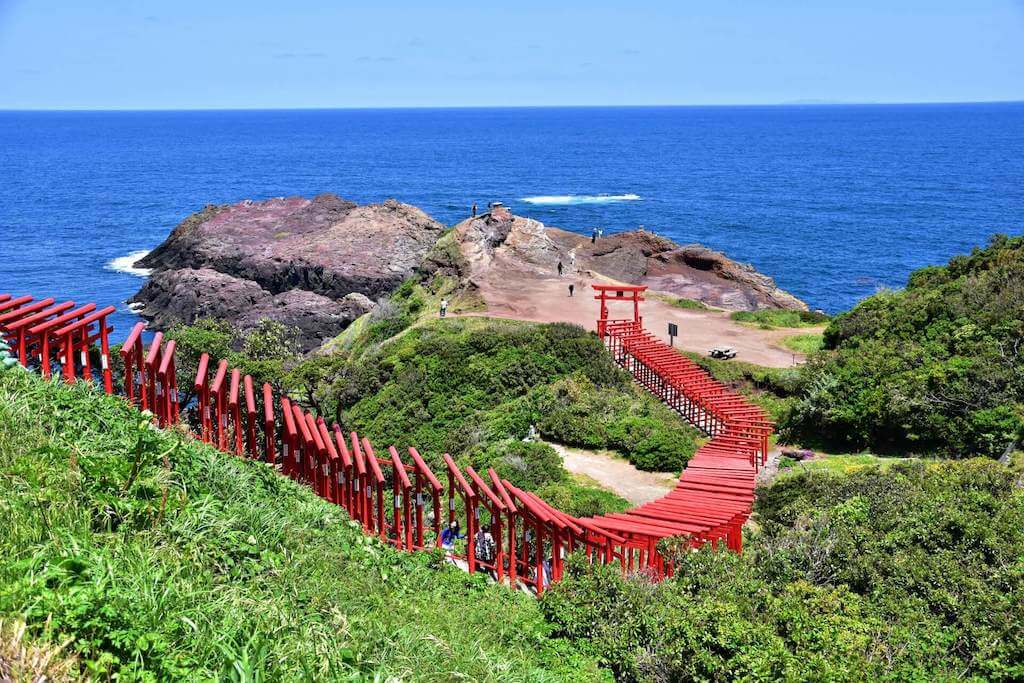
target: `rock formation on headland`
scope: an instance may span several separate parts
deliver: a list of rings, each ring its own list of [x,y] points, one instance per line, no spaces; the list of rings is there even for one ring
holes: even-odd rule
[[[270,318],[300,328],[302,346],[308,349],[341,331],[347,324],[373,307],[373,300],[387,295],[413,273],[443,231],[445,227],[414,207],[389,200],[384,203],[360,206],[329,193],[310,199],[295,197],[208,207],[179,224],[165,242],[135,265],[153,269],[152,277],[131,301],[141,305],[140,313],[160,328],[206,316],[224,319],[243,330],[254,326],[260,318]]]
[[[603,237],[593,243],[589,237],[544,225],[536,220],[515,216],[505,210],[465,220],[456,227],[427,258],[425,269],[452,268],[477,288],[507,288],[513,272],[549,277],[560,260],[564,266],[621,282],[647,285],[653,290],[732,310],[755,310],[769,308],[807,310],[806,304],[777,287],[773,279],[756,271],[752,266],[735,262],[721,253],[696,244],[681,246],[666,238],[644,230],[630,231]],[[452,252],[457,250],[461,258],[452,260]]]
[[[439,271],[458,278],[463,289],[477,292],[488,305],[527,291],[531,283],[551,276],[558,263],[598,278],[648,285],[654,290],[734,310],[770,308],[807,309],[802,302],[777,287],[771,278],[699,245],[679,246],[669,239],[641,230],[610,235],[592,243],[589,237],[551,227],[501,208],[459,223],[450,232],[419,209],[393,201],[361,206],[328,193],[309,199],[296,197],[209,207],[185,219],[160,246],[135,265],[153,270],[151,277],[131,301],[158,329],[204,317],[224,318],[239,330],[251,329],[264,317],[299,328],[302,347],[308,350],[333,337],[415,273],[425,277]]]

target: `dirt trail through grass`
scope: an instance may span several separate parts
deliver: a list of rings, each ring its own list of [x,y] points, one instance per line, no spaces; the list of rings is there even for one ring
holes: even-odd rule
[[[662,497],[675,486],[678,475],[674,473],[640,471],[624,459],[610,454],[575,448],[548,442],[562,456],[564,466],[571,474],[583,476],[595,482],[600,486],[624,498],[634,505],[639,505]]]

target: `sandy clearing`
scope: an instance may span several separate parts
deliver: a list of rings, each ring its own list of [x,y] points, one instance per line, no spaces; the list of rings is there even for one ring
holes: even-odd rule
[[[595,330],[598,308],[590,284],[607,283],[607,279],[586,272],[575,276],[549,277],[510,268],[495,268],[476,281],[486,307],[484,311],[466,314],[543,322],[567,322],[580,325],[589,330]],[[680,334],[675,341],[677,348],[704,354],[715,346],[729,346],[737,351],[737,359],[763,366],[781,368],[803,362],[805,356],[781,347],[781,339],[792,335],[816,332],[819,328],[780,329],[765,330],[731,321],[728,312],[680,309],[651,296],[641,306],[645,327],[653,333],[667,337],[667,324],[672,321],[678,325]],[[613,304],[612,317],[632,317],[631,304]],[[575,284],[574,296],[567,295],[570,282]]]
[[[675,487],[678,475],[671,473],[647,472],[641,471],[622,458],[587,450],[568,447],[557,443],[546,442],[562,456],[564,467],[571,473],[585,476],[595,481],[602,487],[624,498],[634,505],[640,505],[660,498]]]

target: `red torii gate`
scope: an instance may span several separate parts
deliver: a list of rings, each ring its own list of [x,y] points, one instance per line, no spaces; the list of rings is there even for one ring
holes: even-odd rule
[[[628,301],[633,303],[633,323],[642,327],[642,316],[640,315],[639,304],[647,299],[642,294],[649,288],[644,285],[617,285],[593,284],[592,287],[597,293],[594,298],[600,302],[600,314],[597,324],[597,333],[600,338],[605,338],[608,324],[613,321],[609,317],[608,302],[619,302]],[[616,319],[615,322],[623,322],[622,319]]]

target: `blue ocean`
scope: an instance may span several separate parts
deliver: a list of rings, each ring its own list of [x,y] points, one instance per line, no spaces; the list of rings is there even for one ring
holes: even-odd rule
[[[909,272],[984,243],[991,233],[1024,233],[1024,104],[603,108],[162,112],[0,112],[0,290],[121,305],[115,324],[123,333],[132,317],[123,302],[142,285],[141,274],[126,271],[133,255],[157,246],[180,220],[207,204],[330,191],[361,203],[395,198],[418,206],[450,225],[469,215],[471,204],[502,200],[520,214],[586,234],[599,225],[609,233],[644,226],[682,243],[701,242],[751,264],[814,307],[839,312],[882,287],[901,287]]]

